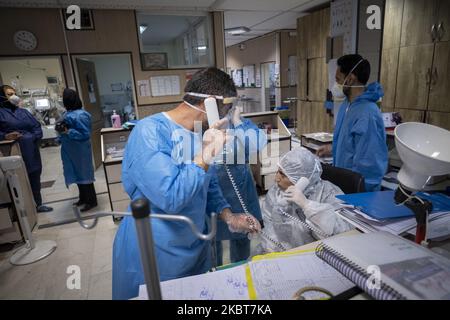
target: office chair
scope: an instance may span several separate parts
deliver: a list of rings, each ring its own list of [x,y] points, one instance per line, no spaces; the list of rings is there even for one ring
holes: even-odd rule
[[[358,193],[365,192],[365,181],[364,177],[360,174],[347,169],[337,167],[327,164],[322,163],[322,167],[323,171],[321,177],[324,180],[326,180],[334,184],[340,188],[345,194]]]

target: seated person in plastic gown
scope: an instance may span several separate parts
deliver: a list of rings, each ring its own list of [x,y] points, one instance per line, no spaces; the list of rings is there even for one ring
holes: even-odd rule
[[[264,229],[272,238],[280,243],[287,250],[315,241],[323,236],[316,234],[306,227],[281,214],[280,209],[291,216],[306,222],[323,233],[329,236],[351,230],[353,227],[334,212],[341,202],[335,196],[343,193],[340,188],[329,182],[321,179],[322,169],[319,159],[308,150],[302,147],[298,147],[287,153],[280,161],[275,184],[271,187],[264,200],[261,207],[263,215]],[[275,244],[261,236],[261,241],[256,250],[258,254],[277,251],[282,251]],[[294,185],[302,177],[306,177],[310,181],[302,193]]]
[[[223,131],[219,129],[226,123],[226,119],[220,120],[203,133],[201,128],[207,126],[207,118],[205,110],[204,99],[197,96],[213,96],[232,97],[237,95],[232,79],[224,72],[216,68],[208,68],[196,72],[186,86],[184,100],[174,109],[145,118],[139,121],[129,136],[122,166],[122,178],[125,190],[133,200],[145,197],[151,202],[151,213],[184,215],[192,219],[198,230],[208,233],[208,215],[212,212],[219,213],[218,219],[224,220],[232,232],[256,232],[260,229],[259,222],[255,219],[242,214],[233,214],[220,189],[214,167],[208,156],[215,157],[222,151],[225,140],[219,138]],[[156,219],[151,219],[151,223],[160,280],[164,281],[204,273],[212,267],[211,252],[211,243],[197,238],[186,223]],[[127,215],[122,221],[115,237],[113,251],[113,299],[130,299],[138,296],[139,285],[145,283],[141,262],[134,218]],[[231,106],[219,108],[219,113],[226,115]]]

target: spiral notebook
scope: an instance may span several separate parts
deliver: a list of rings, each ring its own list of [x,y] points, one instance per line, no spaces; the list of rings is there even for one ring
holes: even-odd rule
[[[375,299],[384,300],[402,300],[406,299],[419,300],[450,300],[450,260],[410,241],[386,232],[375,232],[365,234],[331,238],[323,240],[316,249],[316,254],[322,259]]]

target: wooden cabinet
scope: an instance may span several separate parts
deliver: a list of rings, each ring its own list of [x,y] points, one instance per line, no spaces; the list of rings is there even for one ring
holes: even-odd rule
[[[417,109],[426,110],[428,97],[430,79],[434,45],[432,43],[427,45],[404,47],[400,48],[399,58],[398,75],[396,90],[396,96],[395,107],[398,108]]]
[[[326,59],[327,53],[327,39],[330,34],[330,8],[324,8],[298,19],[297,24],[297,33],[298,73],[298,79],[297,96],[299,100],[297,104],[297,117],[298,125],[297,132],[299,135],[303,133],[317,132],[329,127],[332,122],[332,118],[326,112],[323,106],[326,99],[326,95],[328,86],[328,67]]]
[[[450,131],[450,113],[446,112],[447,113],[439,112],[427,112],[427,116],[426,123],[434,125],[445,129]]]
[[[396,109],[395,111],[400,113],[403,122],[424,122],[425,118],[425,111],[418,110],[402,109]]]
[[[307,24],[307,17],[303,17],[305,18],[299,18],[297,22],[297,55],[300,60],[307,59],[307,46],[305,45],[307,42],[307,29],[308,31]]]
[[[300,119],[298,120],[297,131],[297,135],[300,136],[305,133],[309,133],[312,132],[311,127],[312,119],[311,114],[312,114],[311,110],[312,106],[311,107],[311,102],[305,101],[298,101],[297,119]]]
[[[382,101],[382,107],[394,108],[395,104],[395,100],[397,81],[398,60],[399,56],[399,48],[393,48],[391,49],[387,49],[382,52],[381,68],[380,81],[383,87],[385,94]]]
[[[448,0],[439,0],[437,5],[438,7],[437,12],[438,12],[436,21],[438,25],[437,30],[439,41],[445,42],[446,41],[450,41],[450,1]]]
[[[308,60],[308,76],[307,74],[308,82],[307,86],[308,90],[307,95],[310,101],[326,101],[326,91],[328,87],[328,77],[326,59],[324,58],[317,58]]]
[[[383,50],[384,50],[400,47],[401,26],[402,28],[401,20],[404,2],[404,0],[387,0],[385,7],[384,34],[383,32]]]
[[[431,82],[428,106],[428,110],[433,111],[450,112],[450,93],[449,95],[450,87],[450,41],[445,42],[440,42],[436,44],[434,54],[434,62],[431,74]]]
[[[381,72],[381,82],[385,90],[385,96],[383,100],[383,107],[392,108],[402,114],[404,121],[431,121],[436,124],[445,124],[445,115],[441,121],[436,120],[439,114],[450,113],[450,79],[450,9],[450,1],[444,0],[386,0],[385,23]]]
[[[326,56],[326,44],[327,38],[330,32],[330,9],[326,8],[312,13],[299,19],[298,25],[299,45],[299,54],[300,58],[312,59]]]
[[[299,59],[298,66],[298,76],[297,93],[297,97],[301,100],[307,100],[307,92],[308,80],[307,76],[308,74],[307,70],[308,66],[308,63],[306,59]]]
[[[437,0],[405,0],[402,19],[401,44],[402,47],[409,46],[413,46],[431,43],[433,42],[432,29],[432,25],[436,26]]]

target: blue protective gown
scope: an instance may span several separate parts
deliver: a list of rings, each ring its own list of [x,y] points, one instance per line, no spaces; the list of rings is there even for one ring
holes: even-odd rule
[[[207,231],[207,212],[220,212],[229,206],[223,197],[213,167],[207,172],[191,161],[201,146],[201,135],[187,130],[168,118],[166,114],[161,113],[141,120],[131,132],[125,151],[122,167],[122,179],[124,187],[132,200],[145,197],[151,202],[151,213],[182,214],[192,219],[199,230]],[[156,251],[156,257],[161,281],[203,273],[211,268],[210,242],[198,240],[193,234],[189,226],[183,223],[152,219],[152,228]],[[116,235],[113,248],[113,299],[128,299],[138,296],[138,286],[144,283],[134,219],[126,216],[122,221]]]
[[[386,141],[386,136],[384,124],[380,110],[376,103],[384,94],[380,83],[373,83],[368,86],[363,94],[358,97],[351,103],[348,100],[344,101],[339,110],[334,132],[333,147],[333,157],[335,166],[345,168],[359,173],[363,175],[365,179],[366,192],[375,191],[380,189],[382,179],[386,172],[388,163],[388,151]]]
[[[231,129],[235,129],[236,137],[234,141],[234,150],[241,150],[245,147],[245,156],[239,159],[238,152],[234,152],[234,156],[235,164],[228,166],[241,194],[243,200],[248,210],[257,220],[261,221],[262,217],[259,200],[249,162],[251,155],[256,157],[257,153],[267,145],[267,138],[264,132],[257,127],[253,122],[248,119],[242,118],[242,123]],[[220,186],[224,196],[227,201],[231,206],[232,213],[243,213],[244,211],[236,194],[225,169],[223,165],[216,165],[216,169]],[[242,233],[234,233],[230,232],[226,223],[219,220],[216,241],[247,238],[247,235]],[[250,142],[245,138],[250,135],[248,131],[253,131],[255,137],[257,137],[257,141]]]
[[[69,129],[67,134],[61,134],[59,138],[61,143],[61,155],[66,186],[74,183],[77,184],[89,184],[95,182],[90,138],[91,132],[91,115],[84,110],[79,109],[66,112],[63,117]]]
[[[6,134],[16,131],[23,135],[18,140],[20,146],[21,152],[28,174],[42,171],[42,166],[39,148],[39,141],[42,137],[42,131],[40,123],[38,122],[28,110],[21,108],[14,108],[0,107],[0,140],[4,140]]]

